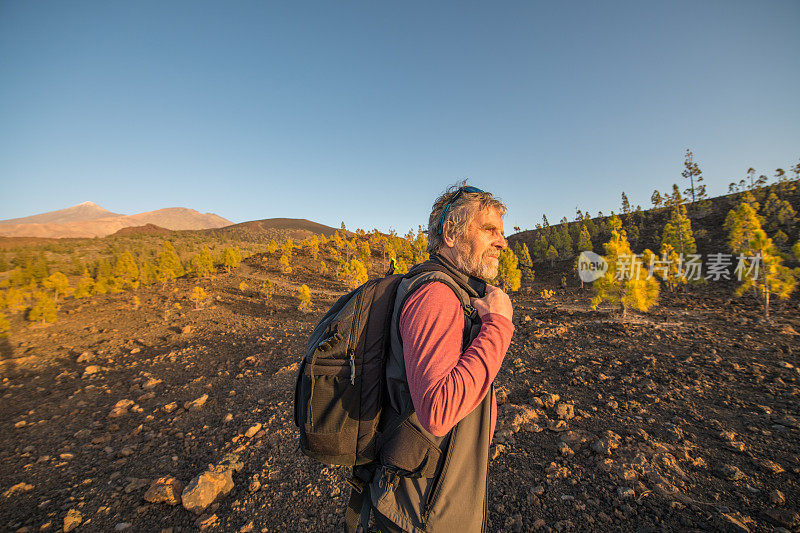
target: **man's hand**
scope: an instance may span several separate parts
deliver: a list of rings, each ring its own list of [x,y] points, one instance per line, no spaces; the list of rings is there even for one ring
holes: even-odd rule
[[[511,322],[513,314],[513,308],[509,297],[504,291],[497,287],[487,284],[486,295],[482,298],[471,298],[471,303],[478,313],[481,318],[485,315],[491,313],[499,314],[505,317]]]

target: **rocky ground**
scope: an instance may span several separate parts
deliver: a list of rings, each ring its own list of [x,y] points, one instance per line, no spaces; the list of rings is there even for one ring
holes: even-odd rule
[[[134,309],[129,293],[64,302],[57,324],[28,326],[15,318],[13,334],[0,345],[3,378],[0,387],[0,528],[10,531],[299,531],[340,530],[348,492],[345,469],[325,467],[299,454],[292,412],[293,386],[299,360],[313,326],[344,288],[335,281],[320,282],[301,270],[278,283],[276,295],[267,303],[254,292],[238,290],[242,279],[251,285],[277,272],[254,260],[237,272],[202,281],[212,300],[199,311],[187,300],[194,281],[179,279],[173,287],[139,290],[140,308]],[[497,381],[500,418],[491,453],[489,531],[660,531],[665,530],[800,531],[800,350],[797,346],[800,317],[797,298],[776,305],[772,323],[764,322],[752,298],[731,299],[732,287],[716,282],[684,294],[665,294],[654,312],[621,320],[609,310],[588,311],[588,291],[558,288],[559,274],[537,273],[537,281],[514,295],[516,333]],[[299,282],[311,285],[316,311],[299,314],[294,289]],[[542,299],[540,289],[555,288],[552,299]]]

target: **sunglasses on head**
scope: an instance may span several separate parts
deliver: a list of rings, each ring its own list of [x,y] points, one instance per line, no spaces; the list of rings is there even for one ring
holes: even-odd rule
[[[458,190],[445,207],[442,214],[438,227],[438,234],[441,235],[443,230],[443,225],[445,221],[446,216],[453,203],[464,193],[483,193],[484,191],[476,187],[470,186],[465,186],[458,189]]]

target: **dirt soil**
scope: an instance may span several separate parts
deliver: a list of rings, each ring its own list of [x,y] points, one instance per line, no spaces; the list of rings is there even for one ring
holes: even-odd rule
[[[131,293],[64,301],[57,324],[28,326],[14,316],[12,335],[0,344],[2,381],[0,388],[0,528],[9,531],[59,531],[77,524],[77,531],[341,531],[348,490],[345,468],[325,467],[299,454],[292,410],[294,380],[307,337],[326,309],[344,292],[342,285],[300,269],[278,283],[275,296],[267,302],[252,290],[239,291],[243,279],[252,287],[262,279],[279,277],[273,265],[253,260],[236,272],[201,281],[211,298],[202,310],[187,300],[195,280],[177,280],[172,287],[139,289],[140,308],[134,309]],[[589,291],[559,287],[560,273],[537,272],[537,280],[513,295],[516,333],[498,378],[499,421],[491,451],[488,531],[800,531],[800,315],[797,298],[774,305],[772,322],[765,322],[753,297],[732,298],[733,286],[714,282],[683,294],[662,294],[660,305],[647,315],[632,314],[623,320],[609,310],[588,311]],[[233,488],[199,516],[176,504],[148,502],[144,497],[154,479],[171,475],[183,485],[220,462],[232,465]],[[310,285],[316,310],[308,315],[298,312],[294,286]],[[539,296],[542,288],[556,289],[549,301]]]

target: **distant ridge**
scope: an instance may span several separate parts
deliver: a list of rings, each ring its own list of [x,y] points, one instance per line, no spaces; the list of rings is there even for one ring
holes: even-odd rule
[[[72,207],[26,217],[3,220],[0,220],[0,224],[4,225],[13,224],[17,225],[24,224],[60,224],[78,221],[85,221],[111,217],[120,217],[125,215],[114,213],[103,208],[93,202],[87,201]]]
[[[172,233],[174,231],[152,224],[145,224],[147,225],[126,227],[119,230],[112,234],[114,236],[147,235],[164,235]]]
[[[305,219],[279,218],[272,218],[245,222],[235,224],[218,229],[204,230],[203,233],[232,237],[247,241],[258,242],[267,242],[272,239],[284,239],[288,237],[295,239],[302,239],[315,234],[321,234],[330,237],[337,229]]]
[[[151,224],[170,230],[199,230],[224,227],[234,223],[213,213],[201,213],[195,210],[181,207],[166,208],[134,215],[124,215],[111,212],[92,202],[85,202],[69,208],[31,216],[0,221],[0,236],[15,237],[69,238],[103,237],[114,233],[123,228]]]

